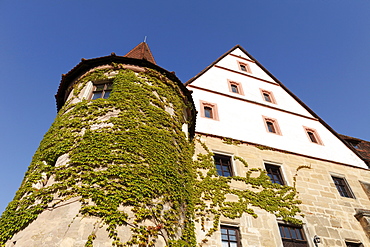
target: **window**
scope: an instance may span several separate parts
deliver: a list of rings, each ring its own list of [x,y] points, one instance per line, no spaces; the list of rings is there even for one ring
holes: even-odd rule
[[[239,234],[239,230],[237,227],[225,226],[221,226],[221,235],[222,247],[241,247]]]
[[[260,89],[262,96],[264,101],[271,103],[276,104],[276,102],[272,92],[266,90]]]
[[[237,82],[232,81],[228,81],[229,91],[234,93],[244,95],[241,84]]]
[[[274,126],[274,122],[272,121],[266,121],[267,127],[269,132],[274,133],[276,133],[276,128]]]
[[[269,133],[273,133],[276,134],[281,135],[281,132],[276,120],[277,119],[274,119],[263,116],[264,121],[266,129]]]
[[[362,187],[369,199],[370,199],[370,184],[365,182],[359,181]]]
[[[354,198],[354,196],[349,187],[345,179],[346,178],[340,177],[331,176],[337,189],[339,193],[342,197],[353,198]]]
[[[205,117],[209,118],[213,118],[213,111],[212,107],[206,106],[204,106],[204,111]]]
[[[263,93],[264,99],[264,100],[268,102],[272,102],[272,100],[270,94],[266,93]]]
[[[214,160],[218,175],[226,177],[233,176],[231,161],[231,156],[223,155],[219,154],[215,154],[213,158],[214,158]]]
[[[308,247],[308,245],[305,237],[301,227],[297,227],[288,225],[285,225],[279,224],[279,229],[283,244],[284,247]]]
[[[362,243],[358,241],[348,241],[346,240],[345,242],[347,247],[363,247]]]
[[[233,84],[231,86],[231,91],[235,93],[239,93],[239,90],[237,85]]]
[[[323,145],[323,144],[316,130],[311,128],[305,127],[304,126],[305,131],[307,135],[307,136],[312,143],[317,143],[315,144]]]
[[[268,177],[269,176],[272,183],[276,183],[282,185],[284,185],[285,184],[282,177],[280,167],[278,166],[265,163],[265,167],[267,172]]]
[[[248,64],[240,62],[238,62],[240,70],[244,72],[251,73],[251,71]]]
[[[217,106],[216,104],[202,101],[200,101],[201,105],[201,109],[200,109],[202,117],[211,119],[218,120]]]
[[[107,99],[109,96],[112,90],[112,85],[114,85],[110,82],[108,82],[104,83],[94,84],[94,90],[91,98],[92,100],[100,98]]]
[[[347,140],[350,145],[356,149],[360,149],[359,144],[359,142],[358,141],[348,140]]]

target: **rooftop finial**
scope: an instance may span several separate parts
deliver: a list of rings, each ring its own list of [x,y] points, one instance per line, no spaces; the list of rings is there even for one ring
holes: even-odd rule
[[[145,36],[144,39],[144,43],[146,43],[147,36]]]

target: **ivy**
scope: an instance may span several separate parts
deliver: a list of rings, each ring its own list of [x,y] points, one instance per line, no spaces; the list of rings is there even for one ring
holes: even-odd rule
[[[241,141],[235,140],[231,138],[225,138],[227,137],[223,138],[223,143],[226,144],[231,145],[235,145],[237,146],[241,144]]]
[[[195,181],[194,193],[199,196],[194,198],[195,204],[195,220],[201,224],[203,231],[207,232],[206,237],[210,236],[218,229],[221,215],[231,219],[239,218],[245,213],[249,214],[256,218],[257,215],[252,207],[257,207],[263,209],[273,214],[277,217],[287,222],[300,225],[302,222],[294,217],[301,212],[298,205],[302,202],[296,199],[297,192],[294,187],[272,183],[265,170],[261,169],[251,168],[246,171],[245,176],[222,177],[218,175],[213,159],[213,154],[202,141],[201,143],[198,137],[197,141],[205,151],[197,155],[197,159],[194,166],[197,171],[197,177]],[[245,167],[248,168],[248,163],[242,158],[237,156],[233,158]],[[226,201],[226,195],[232,195],[238,199],[234,201]],[[207,221],[213,222],[213,226],[209,229],[204,228]],[[231,183],[238,183],[242,189],[236,189]],[[208,241],[207,238],[202,240],[203,244]]]
[[[196,246],[195,229],[195,222],[200,222],[209,237],[217,230],[221,216],[233,219],[241,216],[245,213],[258,217],[252,207],[259,207],[287,221],[301,223],[293,217],[299,212],[295,188],[272,184],[263,169],[249,169],[243,177],[218,177],[213,160],[213,155],[204,143],[197,141],[204,149],[193,162],[195,144],[186,137],[182,130],[182,125],[191,121],[184,118],[184,110],[194,107],[185,98],[177,84],[156,71],[148,69],[144,72],[136,73],[118,64],[113,64],[112,68],[99,69],[85,75],[74,83],[71,94],[74,96],[66,102],[40,144],[18,191],[0,218],[0,246],[4,246],[6,242],[36,219],[40,213],[62,206],[62,203],[73,198],[80,200],[81,208],[77,216],[96,218],[100,225],[105,225],[113,246],[154,246],[160,237],[170,247]],[[77,103],[72,103],[89,81],[103,81],[111,80],[114,85],[109,99],[83,100]],[[131,230],[131,238],[125,242],[120,239],[117,229],[123,225]],[[98,227],[95,223],[93,232],[89,235],[85,246],[94,246]],[[235,157],[236,162],[241,163],[247,168],[249,164],[240,157]],[[230,185],[234,182],[241,183],[245,189],[236,189]],[[235,195],[238,201],[226,201],[226,195]],[[62,155],[69,162],[61,165],[58,161]],[[207,230],[204,226],[207,221],[213,222],[213,227]],[[240,145],[241,143],[226,139],[227,144]],[[208,242],[205,238],[202,243]]]
[[[100,69],[88,74],[75,83],[72,94],[77,97],[88,81],[112,80],[114,86],[109,99],[85,100],[75,104],[70,100],[60,111],[50,129],[46,134],[34,156],[23,182],[14,199],[9,205],[0,219],[0,245],[2,245],[16,233],[28,226],[41,213],[47,209],[51,210],[70,198],[80,198],[82,206],[79,215],[99,218],[106,226],[113,246],[152,246],[160,236],[170,245],[174,246],[181,241],[195,245],[194,227],[192,222],[193,214],[192,192],[193,184],[192,159],[194,150],[192,142],[188,140],[182,130],[182,126],[186,121],[182,113],[187,107],[184,97],[176,83],[169,80],[157,72],[148,69],[142,74],[120,68],[113,79],[106,76],[115,69]],[[117,233],[118,226],[129,226],[132,234],[130,241],[123,243]],[[42,180],[42,174],[46,174],[47,179],[53,178],[55,182],[35,190],[34,185]],[[55,166],[59,157],[68,154],[69,161],[66,165]],[[96,236],[93,232],[88,238],[85,246],[93,246]],[[101,121],[108,112],[117,112],[118,115]],[[127,209],[133,211],[134,219],[129,219]],[[173,108],[173,114],[167,113],[166,108]],[[104,127],[91,128],[99,125]]]

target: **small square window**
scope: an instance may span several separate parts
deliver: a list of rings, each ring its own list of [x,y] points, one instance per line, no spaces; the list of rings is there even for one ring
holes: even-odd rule
[[[212,107],[206,106],[204,106],[204,113],[206,118],[213,118],[213,111]]]
[[[272,100],[270,94],[266,93],[263,93],[264,99],[264,100],[268,102],[272,102]]]
[[[239,90],[237,85],[233,84],[231,86],[231,91],[235,93],[239,93]]]
[[[276,133],[276,128],[274,126],[274,122],[272,121],[267,120],[266,122],[267,126],[269,132],[274,133]]]
[[[201,105],[201,115],[202,117],[211,119],[218,120],[217,104],[216,106],[216,104],[202,101],[200,101]]]
[[[231,156],[223,155],[219,154],[215,154],[213,158],[214,158],[214,160],[218,175],[226,177],[233,176],[232,165],[231,160]]]
[[[221,226],[221,235],[222,247],[241,247],[240,241],[239,230],[237,227],[225,226]]]
[[[345,179],[346,178],[340,177],[331,176],[337,189],[339,193],[342,197],[353,198],[354,198],[354,196],[347,183]]]
[[[308,244],[302,229],[303,228],[299,227],[288,225],[279,224],[279,229],[283,244],[284,247],[308,247]]]
[[[239,62],[238,62],[240,70],[244,72],[251,73],[251,71],[249,65],[245,63]]]
[[[281,132],[276,119],[274,119],[266,117],[263,116],[264,121],[267,132],[276,134],[281,135]]]
[[[276,183],[282,185],[284,185],[285,184],[281,174],[281,170],[279,166],[269,164],[265,163],[265,167],[267,172],[268,177],[269,176],[272,183]]]
[[[113,85],[112,82],[108,82],[104,83],[98,83],[94,84],[94,88],[91,99],[94,100],[100,98],[106,99],[109,97],[112,90]]]
[[[316,130],[311,128],[305,127],[304,128],[306,132],[307,136],[312,143],[317,143],[315,144],[323,145],[323,144]]]
[[[237,82],[231,81],[230,80],[228,81],[229,91],[237,94],[244,95],[241,84]]]
[[[262,96],[263,100],[266,102],[267,102],[271,103],[276,104],[276,101],[274,97],[272,92],[266,90],[260,89]]]

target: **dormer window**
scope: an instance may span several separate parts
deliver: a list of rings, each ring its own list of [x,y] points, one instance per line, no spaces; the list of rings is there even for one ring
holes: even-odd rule
[[[360,149],[359,144],[359,142],[352,140],[347,140],[350,145],[354,148],[356,149]]]
[[[109,97],[112,90],[113,83],[111,82],[104,82],[102,83],[98,83],[94,84],[94,88],[91,99],[93,100],[96,99],[101,98],[106,99]]]
[[[356,149],[360,149],[359,148],[358,144],[353,143],[349,143]]]

